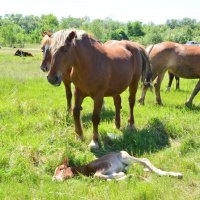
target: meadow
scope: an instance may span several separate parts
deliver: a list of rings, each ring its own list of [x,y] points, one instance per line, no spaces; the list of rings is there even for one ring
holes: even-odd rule
[[[92,126],[91,117],[93,101],[88,97],[83,101],[82,119],[85,139],[83,143],[75,138],[73,119],[72,115],[67,113],[67,109],[64,86],[54,87],[47,82],[46,74],[39,69],[42,56],[38,45],[24,49],[33,53],[34,57],[18,57],[14,56],[15,49],[5,48],[0,49],[0,199],[12,200],[17,199],[23,200],[32,199],[66,199],[119,200],[132,199],[137,200],[156,199],[168,200],[189,199],[200,199],[200,93],[196,96],[191,107],[186,107],[184,103],[191,93],[197,81],[180,79],[180,90],[176,91],[174,82],[170,92],[165,91],[168,79],[167,75],[162,83],[161,94],[164,106],[155,105],[155,94],[148,91],[146,98],[145,106],[141,106],[137,101],[135,107],[135,125],[138,130],[130,130],[126,129],[128,116],[128,90],[122,94],[122,108],[121,112],[122,126],[118,131],[114,125],[114,108],[112,98],[105,98],[106,109],[102,111],[99,129],[102,145],[100,150],[91,152],[88,145],[92,136]],[[157,167],[167,171],[177,171],[183,173],[183,180],[170,177],[160,177],[152,173],[143,172],[143,166],[135,165],[129,169],[128,174],[134,174],[122,181],[109,181],[97,180],[90,177],[78,176],[64,182],[52,182],[52,176],[56,167],[62,162],[63,158],[67,156],[71,165],[77,165],[84,164],[110,151],[125,150],[136,157],[147,157]],[[137,93],[137,100],[141,94],[141,86]],[[108,136],[111,132],[115,136],[113,140]]]

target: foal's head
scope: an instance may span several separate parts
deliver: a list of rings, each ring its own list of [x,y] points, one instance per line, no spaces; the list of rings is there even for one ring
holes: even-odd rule
[[[56,86],[59,86],[61,83],[61,78],[62,72],[66,71],[67,67],[71,67],[73,58],[72,57],[71,51],[72,49],[72,42],[76,35],[77,34],[73,31],[71,31],[68,35],[65,41],[65,44],[58,48],[52,56],[50,68],[47,78],[50,83]]]
[[[49,71],[50,67],[51,57],[51,53],[49,47],[50,49],[51,39],[52,33],[50,32],[42,32],[42,36],[43,36],[41,44],[41,49],[43,53],[43,55],[42,62],[40,67],[42,71],[46,72]]]
[[[55,170],[54,177],[53,175],[53,180],[58,181],[64,181],[66,179],[73,177],[74,174],[73,173],[71,170],[71,169],[68,165],[68,160],[69,159],[65,158],[62,164],[63,165],[58,166]]]

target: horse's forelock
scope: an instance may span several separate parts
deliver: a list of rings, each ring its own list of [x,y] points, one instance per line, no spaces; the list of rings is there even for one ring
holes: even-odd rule
[[[64,45],[65,45],[65,43],[66,39],[71,32],[72,31],[74,31],[76,33],[75,40],[82,40],[84,38],[89,38],[97,42],[98,42],[92,34],[89,34],[87,33],[83,30],[67,29],[69,30],[61,30],[54,33],[51,37],[50,51],[53,53],[60,47]]]

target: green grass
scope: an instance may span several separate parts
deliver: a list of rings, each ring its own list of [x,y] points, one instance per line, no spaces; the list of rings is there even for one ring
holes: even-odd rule
[[[200,127],[200,94],[198,94],[190,108],[185,107],[184,103],[191,93],[198,80],[181,80],[181,90],[177,91],[173,88],[170,92],[166,92],[167,76],[163,81],[161,94],[164,106],[155,105],[155,94],[148,91],[144,107],[136,103],[135,110],[135,124],[138,131],[130,131],[126,129],[128,114],[128,91],[122,93],[122,127],[119,131],[114,126],[114,108],[112,98],[105,98],[106,109],[102,114],[99,129],[102,147],[97,152],[91,152],[88,146],[92,136],[92,125],[91,121],[92,103],[91,98],[86,98],[83,104],[82,119],[84,130],[85,141],[81,142],[75,139],[73,119],[71,115],[66,114],[66,104],[64,86],[54,87],[49,84],[46,79],[46,74],[39,69],[41,54],[39,48],[30,51],[34,54],[33,58],[22,58],[13,56],[15,49],[4,48],[0,50],[0,199],[78,199],[139,199],[168,199],[200,199],[200,137],[199,133]],[[62,160],[64,156],[68,156],[71,165],[84,164],[105,153],[119,150],[125,150],[136,156],[149,158],[156,166],[165,170],[178,171],[182,172],[184,176],[183,180],[167,177],[160,177],[154,174],[143,172],[142,167],[136,165],[127,172],[135,175],[121,182],[96,180],[90,177],[79,176],[61,183],[51,181],[55,168]],[[112,140],[107,137],[108,132],[118,135],[118,139]],[[142,92],[140,87],[137,94],[137,100]]]

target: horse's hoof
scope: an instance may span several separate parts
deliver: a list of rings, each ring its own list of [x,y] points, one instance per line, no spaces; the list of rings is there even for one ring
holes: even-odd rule
[[[192,102],[188,101],[186,101],[185,104],[188,108],[189,107],[192,105]]]
[[[136,127],[133,125],[128,124],[127,127],[128,130],[136,130]]]
[[[99,149],[99,145],[97,141],[96,143],[93,139],[88,146],[91,148],[89,149],[97,150],[95,149]]]
[[[141,105],[144,105],[144,101],[141,97],[138,101]]]

